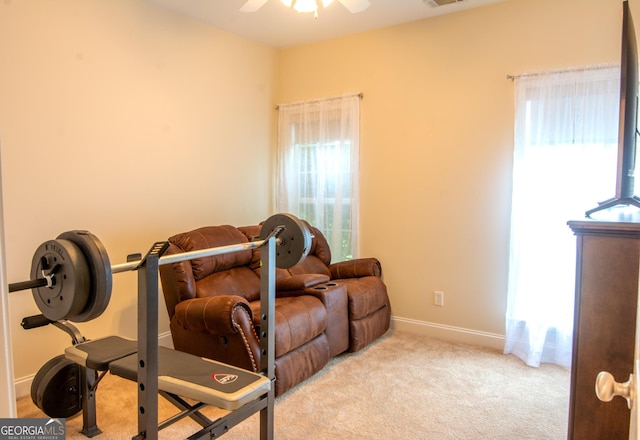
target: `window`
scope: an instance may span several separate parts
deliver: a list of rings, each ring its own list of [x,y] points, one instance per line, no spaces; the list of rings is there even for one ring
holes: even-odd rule
[[[329,243],[335,262],[357,257],[359,140],[359,95],[279,106],[278,136],[277,211],[291,213],[305,220],[322,231]]]
[[[545,361],[569,367],[571,360],[575,285],[576,241],[567,221],[584,218],[586,211],[615,194],[619,99],[619,67],[598,67],[570,71],[524,75],[515,79],[515,102],[516,108],[509,276],[507,304],[505,353],[513,353],[533,367]]]

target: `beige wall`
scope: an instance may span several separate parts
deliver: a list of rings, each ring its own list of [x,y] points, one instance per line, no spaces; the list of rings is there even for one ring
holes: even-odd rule
[[[513,84],[506,76],[530,71],[620,61],[621,2],[617,0],[511,0],[486,7],[282,51],[279,97],[282,103],[363,91],[361,122],[361,255],[381,258],[396,323],[419,332],[466,337],[469,332],[487,336],[499,347],[504,330],[508,264],[513,122]],[[437,289],[445,292],[445,307],[433,306],[433,292]],[[636,1],[634,13],[640,24],[640,7]]]
[[[102,239],[114,264],[124,262],[128,253],[145,253],[154,242],[185,230],[209,224],[252,224],[268,216],[270,208],[270,151],[277,53],[275,49],[223,32],[137,0],[71,0],[39,1],[17,0],[0,3],[0,126],[8,279],[10,283],[28,278],[33,253],[39,244],[69,229],[88,229]],[[34,374],[45,361],[61,353],[70,342],[68,336],[52,327],[26,331],[20,328],[21,317],[39,313],[29,291],[10,294],[11,324],[17,381]],[[136,338],[136,274],[115,274],[112,300],[107,310],[98,320],[78,325],[88,338],[114,334]],[[161,299],[161,332],[168,331],[166,312]]]
[[[9,283],[28,277],[32,253],[40,243],[70,229],[89,229],[104,242],[114,263],[123,262],[128,253],[145,252],[153,242],[176,232],[207,224],[247,224],[268,215],[273,180],[274,104],[362,91],[361,255],[376,255],[382,261],[396,322],[431,331],[441,325],[456,333],[503,335],[506,291],[513,122],[513,85],[505,75],[544,69],[618,61],[621,15],[619,0],[512,0],[478,9],[281,51],[251,42],[135,0],[55,0],[8,0],[0,4],[0,133],[6,229],[7,270]],[[19,327],[20,318],[38,312],[28,291],[10,295],[16,379],[28,378],[48,359],[60,353],[69,342],[63,333],[51,327],[26,332]],[[102,318],[78,326],[91,338],[113,333],[135,338],[136,274],[116,274],[112,302]],[[433,290],[445,291],[445,306],[439,309],[431,304]],[[161,331],[167,331],[166,317],[161,303]],[[640,23],[640,6],[634,0],[633,13]]]

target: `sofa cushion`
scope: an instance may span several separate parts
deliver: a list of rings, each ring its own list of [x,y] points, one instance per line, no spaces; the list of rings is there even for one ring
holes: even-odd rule
[[[324,332],[327,324],[327,313],[326,309],[318,298],[311,296],[304,295],[293,297],[277,298],[275,304],[275,358],[279,357],[298,348]],[[255,301],[250,303],[253,314],[255,326],[260,326],[260,301]]]
[[[385,306],[363,318],[350,321],[349,344],[349,352],[354,352],[360,350],[370,343],[384,334],[389,329],[390,323],[390,306]]]
[[[249,301],[254,301],[259,299],[260,295],[260,279],[249,267],[245,266],[232,268],[221,272],[213,273],[195,283],[196,291],[196,298],[208,297],[214,295],[235,295],[240,296]]]
[[[241,231],[234,227],[229,225],[204,227],[170,237],[169,241],[179,247],[185,252],[244,243],[248,242],[247,238]],[[194,277],[196,281],[204,278],[213,273],[223,271],[235,267],[247,265],[251,262],[252,253],[250,249],[240,251],[205,257],[190,260]]]
[[[361,319],[378,310],[388,305],[387,288],[380,278],[373,276],[360,278],[352,279],[343,279],[338,281],[347,285],[349,312],[349,321]]]
[[[331,252],[330,247],[324,235],[318,228],[317,228],[308,224],[311,234],[313,235],[312,244],[310,251],[310,255],[314,255],[318,258],[327,266],[331,263],[332,256]]]
[[[309,254],[303,261],[292,267],[288,269],[289,275],[316,274],[321,274],[325,275],[330,278],[331,274],[328,267],[320,258],[315,255]]]
[[[319,335],[310,342],[295,350],[275,359],[276,371],[275,391],[276,397],[285,392],[322,369],[330,361],[330,353],[329,346],[325,333]]]

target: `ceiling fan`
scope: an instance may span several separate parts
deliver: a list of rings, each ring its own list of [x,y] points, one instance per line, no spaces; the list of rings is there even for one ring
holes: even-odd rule
[[[292,6],[298,13],[312,12],[317,15],[318,3],[321,3],[323,7],[328,7],[334,0],[280,0],[285,6],[290,7]],[[366,10],[370,5],[369,0],[338,0],[344,7],[352,13],[356,13]],[[260,9],[269,0],[247,0],[245,4],[240,8],[240,12],[254,12]]]

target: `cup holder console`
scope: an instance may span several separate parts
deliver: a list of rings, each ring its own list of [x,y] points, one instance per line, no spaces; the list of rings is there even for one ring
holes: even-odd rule
[[[338,283],[332,282],[329,282],[322,284],[312,287],[316,290],[326,290],[329,288],[333,287],[338,286]]]

